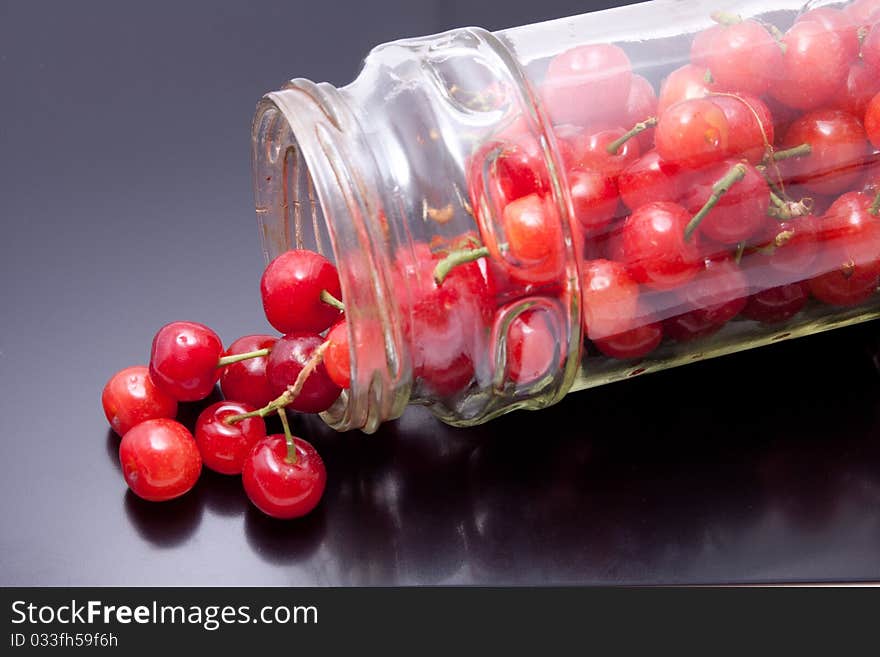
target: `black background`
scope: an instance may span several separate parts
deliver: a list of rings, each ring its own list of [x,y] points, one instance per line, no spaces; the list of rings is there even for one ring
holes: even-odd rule
[[[880,580],[880,383],[876,374],[877,324],[846,329],[571,396],[553,410],[511,415],[474,430],[451,430],[415,409],[373,436],[335,434],[308,418],[296,427],[324,453],[331,479],[324,502],[310,518],[290,523],[272,522],[250,508],[237,480],[206,473],[193,493],[173,503],[151,506],[127,494],[115,460],[118,440],[108,429],[100,407],[100,389],[114,370],[147,360],[151,335],[166,321],[189,318],[212,325],[226,340],[265,329],[257,289],[261,263],[250,188],[249,124],[257,98],[293,75],[343,84],[352,79],[369,47],[385,41],[470,24],[496,29],[585,11],[601,3],[557,0],[318,2],[0,2],[0,509],[0,585],[239,585],[775,582],[809,580]]]

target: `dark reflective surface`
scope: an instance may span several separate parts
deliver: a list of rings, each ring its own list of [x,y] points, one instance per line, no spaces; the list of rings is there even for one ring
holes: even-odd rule
[[[248,125],[257,96],[294,74],[341,83],[353,76],[361,55],[379,41],[472,23],[501,27],[583,10],[583,3],[429,3],[385,1],[347,21],[339,7],[297,7],[291,3],[152,4],[148,7],[17,3],[0,22],[0,82],[4,89],[0,263],[0,463],[0,584],[136,584],[649,583],[880,580],[880,339],[873,323],[576,394],[551,410],[511,415],[474,430],[451,429],[415,408],[376,435],[334,434],[314,419],[298,417],[296,429],[317,444],[331,475],[324,503],[306,520],[284,523],[268,520],[249,506],[237,480],[206,472],[193,493],[173,503],[152,506],[127,493],[116,462],[117,438],[109,433],[98,402],[101,388],[112,371],[147,359],[151,334],[166,320],[188,318],[214,325],[227,342],[243,333],[266,331],[256,292],[261,263],[249,194]],[[184,421],[193,424],[201,404],[184,408]]]

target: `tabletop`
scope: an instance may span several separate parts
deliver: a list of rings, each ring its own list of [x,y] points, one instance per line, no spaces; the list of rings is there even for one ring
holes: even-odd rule
[[[0,2],[0,273],[0,585],[178,585],[653,584],[880,580],[880,336],[873,322],[570,395],[551,410],[515,413],[474,429],[452,429],[415,407],[371,436],[333,433],[314,418],[297,419],[297,430],[316,444],[326,459],[330,480],[323,504],[306,519],[287,523],[270,520],[249,506],[237,479],[206,472],[192,493],[172,503],[153,505],[128,494],[117,464],[118,439],[108,428],[100,407],[100,389],[113,371],[147,360],[151,336],[160,325],[179,318],[205,322],[229,341],[241,334],[266,331],[258,294],[261,260],[250,186],[249,123],[258,97],[293,75],[340,84],[351,80],[368,48],[385,41],[474,23],[493,29],[582,12],[603,3],[564,0],[420,1],[330,2]],[[187,405],[183,416],[191,425],[201,405]]]

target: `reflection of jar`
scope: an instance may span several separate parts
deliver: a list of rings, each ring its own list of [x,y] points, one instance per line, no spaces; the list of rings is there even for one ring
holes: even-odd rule
[[[862,127],[866,103],[880,78],[865,47],[880,41],[869,33],[877,0],[858,0],[845,11],[825,9],[804,19],[798,2],[696,1],[663,0],[491,33],[473,28],[386,44],[372,51],[356,81],[342,88],[297,79],[262,99],[254,121],[253,146],[256,204],[266,258],[296,246],[328,253],[339,267],[352,348],[352,386],[323,417],[335,428],[372,430],[411,403],[425,404],[451,424],[471,425],[516,408],[538,408],[554,403],[569,391],[878,317],[875,291],[880,264],[880,227],[875,200],[879,156]],[[821,52],[822,70],[808,68],[810,53]],[[643,131],[624,142],[625,132],[641,122]]]

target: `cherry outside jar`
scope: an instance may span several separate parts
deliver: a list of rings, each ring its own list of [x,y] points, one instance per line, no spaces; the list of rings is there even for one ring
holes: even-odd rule
[[[398,417],[408,403],[424,404],[450,425],[473,425],[514,409],[547,407],[573,391],[878,317],[880,226],[880,0],[845,2],[661,0],[495,32],[468,28],[385,44],[371,51],[355,81],[341,88],[297,78],[261,99],[252,127],[256,209],[266,258],[295,247],[317,250],[336,262],[340,275],[351,345],[351,386],[322,417],[336,429],[374,431],[381,422]]]

